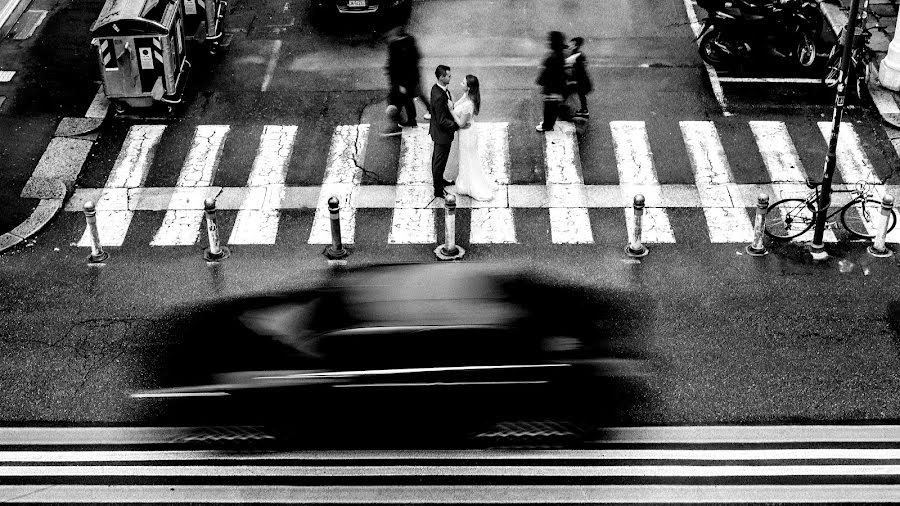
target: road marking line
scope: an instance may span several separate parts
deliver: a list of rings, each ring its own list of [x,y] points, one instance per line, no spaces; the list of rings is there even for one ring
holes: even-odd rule
[[[785,124],[779,121],[750,121],[749,124],[754,135],[759,152],[771,177],[771,193],[774,197],[770,204],[774,203],[784,198],[806,198],[809,193],[808,188],[798,188],[797,183],[805,183],[807,175]],[[811,242],[814,237],[812,229],[793,239],[794,242]],[[833,230],[826,230],[822,239],[826,242],[838,242]]]
[[[267,66],[261,88],[261,91],[266,92],[268,89],[276,69],[282,45],[282,40],[274,40],[272,46],[272,51]]]
[[[359,187],[361,180],[369,130],[369,124],[341,125],[335,127],[328,156],[328,163],[326,167],[310,236],[308,240],[308,244],[331,244],[331,222],[327,202],[333,195],[338,198],[340,205],[340,229],[343,244],[353,244],[355,233],[355,218],[356,210],[352,203],[352,195]]]
[[[875,171],[873,166],[865,152],[858,135],[853,127],[852,123],[842,122],[838,137],[836,166],[844,182],[849,186],[853,187],[857,181],[862,180],[873,184],[873,198],[880,201],[888,191]],[[831,136],[831,122],[819,122],[818,125],[827,143]],[[900,242],[900,227],[896,227],[886,235],[887,241],[893,243]],[[875,219],[876,228],[880,226],[881,220],[880,216]],[[878,233],[877,229],[868,231],[873,234]],[[854,215],[859,214],[854,209]],[[835,207],[834,201],[831,208]]]
[[[111,477],[294,477],[352,477],[425,476],[510,477],[696,477],[790,477],[813,476],[900,476],[900,465],[892,464],[860,465],[670,465],[552,465],[518,466],[512,463],[503,466],[451,465],[325,465],[312,467],[287,465],[259,465],[247,466],[221,465],[217,466],[179,465],[140,466],[134,465],[98,465],[94,466],[74,465],[0,466],[0,477],[7,478],[40,477],[55,477],[59,476],[84,478]]]
[[[690,161],[706,219],[711,243],[730,243],[751,242],[754,237],[752,224],[744,208],[736,208],[728,188],[733,182],[730,168],[714,124],[710,121],[683,121],[679,122]]]
[[[633,195],[642,194],[647,198],[653,199],[660,193],[658,189],[659,183],[656,172],[645,121],[611,121],[610,126],[622,193],[624,199],[623,206],[633,205]],[[659,207],[645,208],[642,226],[642,242],[653,243],[675,243],[676,241],[665,209]],[[633,211],[626,208],[624,213],[629,245],[635,234]],[[649,186],[651,190],[650,194],[641,193]]]
[[[710,83],[714,96],[720,104],[724,116],[729,116],[732,114],[727,111],[727,102],[721,85],[719,76],[714,68],[704,61],[703,63],[709,78]],[[686,11],[695,40],[700,36],[700,32],[702,28],[698,20],[693,7],[696,3],[692,0],[683,0]]]
[[[127,209],[128,189],[140,187],[144,183],[160,139],[166,127],[165,125],[133,125],[129,129],[125,140],[102,193],[96,204],[98,232],[102,246],[118,247],[122,246],[133,216],[133,210],[108,210],[110,208],[121,209],[123,200]],[[91,242],[86,228],[77,246],[89,247]]]
[[[433,144],[426,129],[404,127],[401,136],[400,152],[395,201],[390,234],[388,240],[388,244],[431,244],[436,242],[435,211],[427,206],[432,201],[434,193],[431,170],[431,157],[433,150]]]
[[[578,144],[575,135],[575,129],[572,123],[558,121],[553,131],[544,132],[545,142],[546,188],[550,220],[552,242],[556,244],[592,244],[594,241],[588,212],[583,180],[578,168],[579,158]]]
[[[882,184],[863,149],[860,140],[851,123],[841,122],[840,129],[837,141],[836,158],[837,169],[840,173],[844,182],[850,184],[854,184],[858,181],[863,180],[875,184]],[[826,144],[830,140],[832,122],[828,121],[817,122]]]
[[[197,242],[204,213],[202,210],[192,210],[178,209],[184,205],[179,203],[198,195],[195,191],[183,190],[210,186],[215,175],[226,136],[230,127],[226,125],[201,125],[196,128],[193,141],[170,201],[166,214],[161,225],[150,244],[151,246],[192,245]],[[215,193],[209,192],[205,195],[211,196]]]
[[[475,124],[478,137],[478,157],[488,179],[497,183],[498,189],[495,198],[488,202],[472,202],[470,234],[469,244],[517,243],[514,215],[512,209],[508,207],[508,195],[510,163],[507,122],[486,122]]]
[[[720,82],[735,83],[758,83],[775,84],[779,83],[800,84],[822,84],[822,79],[802,78],[774,78],[770,77],[758,78],[723,77],[721,76],[717,78]]]
[[[826,484],[804,485],[665,485],[661,484],[641,485],[451,485],[366,485],[344,486],[296,485],[244,485],[240,486],[214,485],[80,485],[58,484],[53,486],[39,485],[0,485],[0,498],[11,500],[23,498],[30,503],[121,503],[125,496],[130,501],[144,503],[206,503],[229,504],[266,503],[276,498],[279,502],[392,504],[405,503],[454,503],[605,504],[634,503],[637,497],[643,503],[786,503],[900,503],[900,486],[871,484],[861,485]]]
[[[229,240],[229,244],[275,244],[285,188],[285,181],[287,166],[292,155],[297,126],[266,125],[260,138],[260,143],[246,187],[266,187],[266,198],[260,208],[242,210],[238,212]]]

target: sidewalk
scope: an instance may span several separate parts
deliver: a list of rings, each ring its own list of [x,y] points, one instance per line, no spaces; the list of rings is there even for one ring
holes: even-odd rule
[[[27,241],[56,214],[73,185],[80,166],[76,157],[87,158],[88,150],[73,149],[74,143],[64,139],[83,135],[98,127],[102,119],[75,125],[70,118],[83,118],[98,89],[98,72],[95,53],[90,43],[89,28],[103,5],[103,0],[0,0],[0,30],[0,132],[0,207],[0,252]],[[42,166],[49,177],[35,178]],[[62,148],[51,154],[54,143]]]
[[[898,0],[869,0],[869,7],[868,26],[873,27],[872,36],[869,42],[869,46],[874,52],[873,60],[870,64],[870,78],[868,84],[868,88],[873,101],[885,124],[885,129],[897,153],[900,154],[900,104],[900,94],[882,87],[879,80],[878,74],[880,63],[885,57],[894,35],[898,17]],[[820,5],[828,23],[836,36],[847,23],[851,0],[823,0]]]

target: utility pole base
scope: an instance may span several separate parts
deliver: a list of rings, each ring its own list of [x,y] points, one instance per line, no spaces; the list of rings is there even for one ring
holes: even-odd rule
[[[748,245],[745,249],[748,255],[753,256],[764,256],[768,254],[767,250],[764,246],[760,248],[754,248],[753,245]]]
[[[109,253],[103,251],[96,255],[92,254],[88,256],[88,263],[101,263],[109,258]]]
[[[203,257],[205,261],[210,262],[216,262],[224,259],[230,256],[230,250],[226,247],[221,247],[218,254],[212,254],[209,248],[205,248]]]
[[[625,252],[629,257],[636,258],[641,258],[646,256],[650,253],[648,249],[642,245],[640,249],[636,250],[631,247],[631,245],[627,245],[625,248]]]
[[[345,258],[349,255],[349,251],[345,248],[336,249],[331,246],[325,248],[323,253],[328,259],[332,260]]]
[[[868,254],[874,257],[879,258],[887,258],[893,256],[893,251],[887,247],[880,251],[873,246],[869,246],[867,249]]]
[[[455,251],[447,250],[444,244],[440,244],[434,251],[435,256],[440,260],[444,261],[457,260],[462,258],[466,253],[465,249],[459,246],[455,246]]]
[[[812,245],[810,248],[810,253],[813,260],[818,261],[823,261],[828,259],[829,257],[828,253],[825,251],[823,246],[818,246]]]

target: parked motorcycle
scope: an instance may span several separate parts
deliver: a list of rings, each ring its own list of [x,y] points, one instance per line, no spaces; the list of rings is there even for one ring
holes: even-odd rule
[[[709,13],[699,34],[699,52],[702,59],[712,65],[726,66],[767,55],[772,55],[793,60],[804,67],[812,66],[816,57],[816,41],[820,35],[823,23],[822,15],[815,0],[778,0],[756,3],[751,0],[699,0],[698,5]]]

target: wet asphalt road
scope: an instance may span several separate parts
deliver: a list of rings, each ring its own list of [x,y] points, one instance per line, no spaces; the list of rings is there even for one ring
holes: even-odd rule
[[[565,281],[624,291],[636,309],[650,374],[614,422],[622,424],[670,424],[895,421],[900,418],[897,333],[889,324],[888,304],[896,299],[897,259],[873,260],[859,243],[833,247],[834,259],[814,266],[801,246],[778,246],[764,259],[745,256],[742,244],[710,245],[696,222],[699,209],[671,210],[680,244],[651,246],[651,255],[639,262],[624,258],[624,240],[615,235],[592,246],[551,245],[546,239],[546,211],[526,210],[520,245],[471,245],[467,260],[526,264]],[[0,420],[7,423],[154,423],[155,407],[128,399],[129,391],[154,387],[167,372],[155,334],[167,312],[208,298],[314,284],[327,269],[320,247],[299,242],[235,248],[235,255],[215,268],[200,260],[202,247],[149,248],[157,217],[137,216],[127,242],[104,267],[85,266],[86,250],[71,246],[81,216],[65,212],[28,247],[0,257],[0,390]],[[582,164],[601,168],[584,174],[587,184],[615,183],[614,159],[603,131],[608,120],[639,120],[662,132],[679,120],[722,119],[692,42],[682,1],[449,2],[415,1],[408,24],[423,50],[425,74],[437,63],[449,63],[457,76],[471,72],[480,76],[485,88],[484,120],[516,118],[509,137],[519,157],[511,168],[514,183],[540,182],[543,162],[540,145],[528,140],[539,117],[537,90],[533,85],[547,30],[558,29],[587,38],[597,92],[592,95],[592,130],[581,143]],[[197,124],[223,123],[254,128],[280,121],[301,125],[297,149],[316,161],[327,155],[328,137],[335,123],[377,121],[384,106],[383,45],[379,33],[362,22],[311,24],[305,3],[243,0],[233,7],[234,40],[221,60],[199,65],[187,104],[173,128],[172,141],[147,186],[172,186],[179,170],[187,145],[176,138]],[[764,91],[752,84],[725,87],[733,111],[739,115],[718,126],[738,138],[749,120],[772,119],[797,125],[799,154],[808,170],[816,174],[825,153],[819,135],[814,123],[830,118],[830,98],[813,87],[780,85]],[[429,246],[392,246],[366,237],[384,237],[386,229],[362,228],[349,263],[434,260]],[[845,116],[861,130],[868,154],[881,178],[888,178],[898,162],[871,109],[855,108]],[[130,119],[111,121],[81,174],[80,186],[102,186]],[[219,173],[217,184],[243,185],[256,145],[230,147],[232,165]],[[658,170],[677,182],[692,182],[690,168],[679,166],[683,148],[673,143],[655,151]],[[373,182],[395,178],[391,139],[369,145]],[[759,155],[733,146],[732,169],[746,181],[766,182]],[[309,229],[310,213],[285,212],[281,234]],[[318,175],[296,172],[288,175],[288,185],[318,184]],[[269,84],[262,89],[275,40],[283,40]],[[387,209],[361,211],[362,218],[383,224]],[[460,237],[467,237],[467,210],[460,210]],[[584,392],[584,402],[594,402],[595,392]]]

